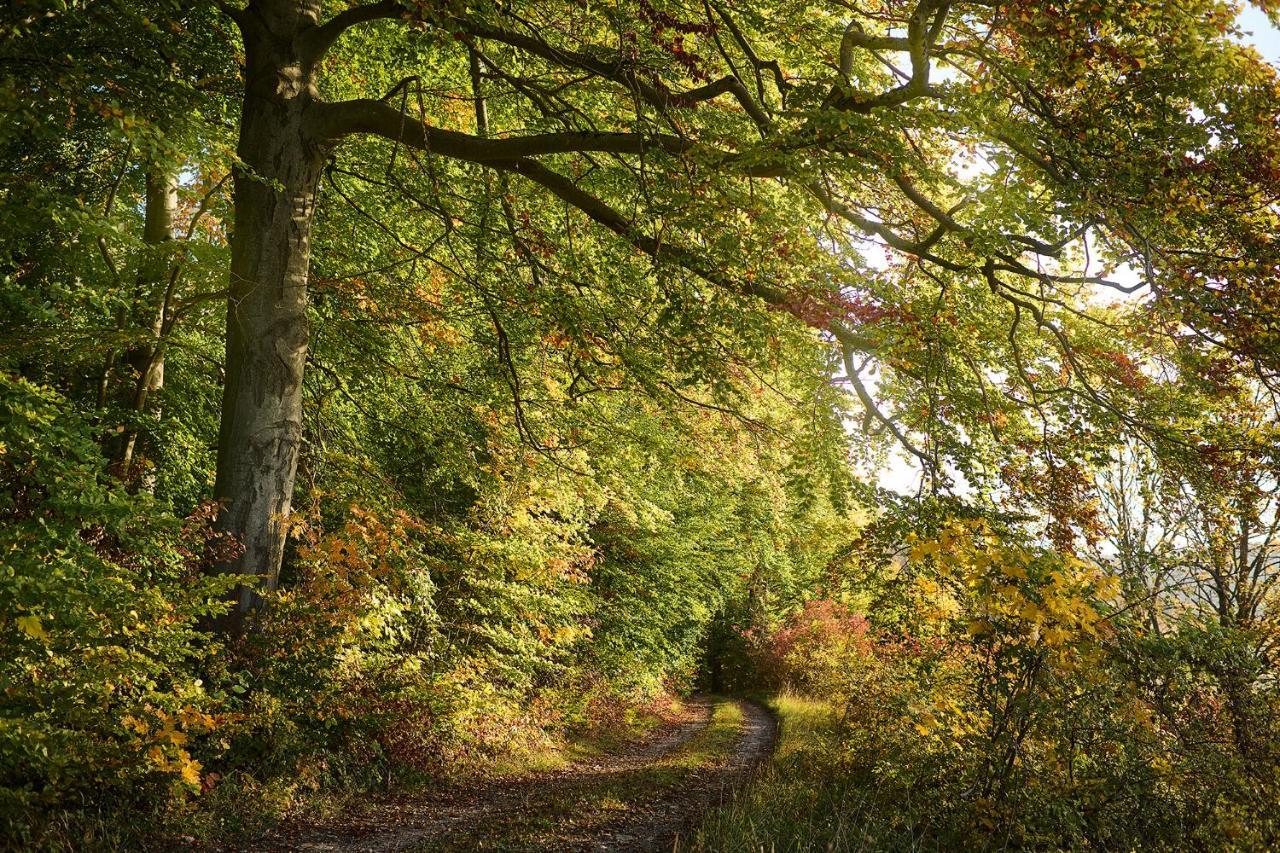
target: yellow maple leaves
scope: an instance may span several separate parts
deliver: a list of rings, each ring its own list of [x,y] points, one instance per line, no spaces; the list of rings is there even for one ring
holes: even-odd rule
[[[1095,638],[1105,623],[1101,603],[1114,600],[1119,593],[1119,581],[1096,566],[1072,556],[1002,542],[987,522],[979,519],[958,521],[946,526],[934,540],[913,542],[908,558],[914,562],[927,561],[931,572],[918,575],[913,583],[920,614],[927,620],[952,624],[958,617],[966,635],[975,640],[1041,646],[1057,652],[1077,642]],[[959,598],[946,586],[965,591]]]
[[[48,642],[49,636],[44,627],[40,618],[33,615],[28,614],[17,617],[16,622],[17,626],[21,632],[31,638],[41,642]]]

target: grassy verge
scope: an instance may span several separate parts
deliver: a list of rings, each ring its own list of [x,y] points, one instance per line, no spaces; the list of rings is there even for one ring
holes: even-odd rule
[[[731,851],[814,851],[875,849],[863,830],[864,796],[836,770],[837,746],[834,733],[837,711],[830,703],[788,695],[778,695],[767,702],[779,718],[781,729],[777,751],[752,785],[742,792],[732,803],[708,815],[683,850],[700,853]]]
[[[683,706],[679,699],[672,698],[665,704],[652,704],[629,707],[616,717],[568,735],[545,739],[493,759],[470,769],[466,775],[472,778],[514,777],[536,772],[553,771],[577,762],[616,752],[645,737],[678,717]]]

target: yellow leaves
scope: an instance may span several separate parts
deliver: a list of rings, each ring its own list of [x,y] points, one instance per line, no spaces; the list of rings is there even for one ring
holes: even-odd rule
[[[1001,542],[985,522],[968,520],[947,526],[932,542],[912,542],[911,559],[932,558],[931,573],[921,572],[912,583],[918,613],[928,620],[949,622],[973,639],[1004,645],[1052,648],[1055,666],[1079,665],[1088,651],[1088,643],[1104,628],[1105,620],[1099,602],[1111,600],[1119,594],[1119,581],[1097,566],[1073,556]],[[946,584],[946,578],[954,578],[956,583]]]
[[[970,636],[977,638],[989,635],[994,632],[994,627],[991,622],[985,619],[972,619],[968,621],[967,632]]]
[[[919,735],[940,744],[959,739],[983,730],[983,715],[975,710],[967,710],[951,692],[937,691],[910,704],[904,721]]]
[[[1018,580],[1028,580],[1028,574],[1025,567],[1018,563],[1005,561],[999,564],[999,571],[1006,577]]]
[[[543,375],[541,379],[541,383],[551,401],[556,402],[562,402],[568,399],[568,395],[563,385],[554,377],[548,373]]]
[[[1071,639],[1072,633],[1064,628],[1058,627],[1051,627],[1044,630],[1041,635],[1047,645],[1054,647],[1061,646]]]
[[[551,635],[551,642],[555,645],[565,645],[570,643],[582,636],[582,632],[574,627],[568,626],[560,626],[553,631]]]
[[[201,764],[192,758],[186,747],[190,743],[191,735],[209,732],[215,728],[215,720],[209,715],[188,704],[172,714],[161,709],[149,709],[155,719],[154,724],[136,715],[126,715],[120,720],[123,728],[137,737],[145,747],[144,753],[147,763],[154,771],[173,775],[183,783],[197,789],[201,787]]]
[[[547,645],[556,646],[564,646],[569,645],[581,639],[591,639],[592,635],[591,629],[586,626],[560,625],[553,629],[543,625],[538,625],[537,632],[540,640]]]
[[[1096,594],[1101,600],[1112,603],[1119,599],[1121,591],[1120,580],[1114,576],[1107,576],[1099,580],[1095,585],[1095,590]]]
[[[416,331],[420,342],[426,352],[431,353],[441,349],[447,349],[461,344],[465,339],[461,331],[449,324],[434,320],[424,322],[418,325]]]
[[[47,631],[45,630],[39,617],[31,615],[23,615],[16,618],[17,626],[21,632],[31,638],[43,643],[47,642],[49,638]]]
[[[184,783],[196,789],[201,787],[201,763],[192,758],[186,750],[180,748],[172,750],[172,754],[159,746],[152,746],[146,753],[148,761],[157,772],[172,774]]]
[[[203,766],[198,762],[188,756],[185,760],[181,762],[181,767],[179,773],[181,779],[187,784],[197,788],[200,787],[201,781],[200,772]]]
[[[916,561],[938,553],[941,548],[941,543],[934,541],[930,541],[921,543],[913,548],[910,552],[909,556],[911,560]]]
[[[946,622],[959,613],[960,605],[951,592],[932,578],[921,576],[914,579],[913,590],[918,609],[924,619],[930,622]]]
[[[150,730],[149,725],[144,721],[130,715],[126,715],[122,720],[122,723],[126,728],[131,730],[140,736],[146,736]]]
[[[190,730],[211,731],[217,726],[212,716],[197,709],[190,705],[185,705],[178,714],[183,726]]]

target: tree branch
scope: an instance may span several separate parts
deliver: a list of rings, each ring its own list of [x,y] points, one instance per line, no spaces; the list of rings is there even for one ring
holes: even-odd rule
[[[358,24],[380,19],[402,17],[408,11],[396,0],[380,0],[364,5],[351,7],[337,14],[324,23],[309,30],[301,35],[299,49],[304,62],[308,65],[313,65],[320,60],[341,35],[348,29]]]
[[[334,143],[351,134],[366,133],[453,158],[483,164],[558,153],[593,152],[620,154],[643,154],[658,150],[673,155],[683,154],[693,147],[693,143],[672,135],[646,135],[624,132],[569,131],[503,138],[488,138],[430,126],[379,100],[358,99],[330,104],[316,104],[313,131],[323,143]]]
[[[688,249],[658,240],[642,232],[622,214],[602,200],[582,189],[571,180],[531,159],[492,163],[495,167],[512,171],[547,189],[562,200],[581,211],[595,222],[613,232],[656,261],[666,261],[689,271],[706,281],[726,291],[757,298],[769,305],[786,310],[792,299],[784,290],[761,282],[737,281],[706,262]],[[845,349],[867,352],[872,351],[875,343],[838,323],[832,323],[828,330]]]
[[[729,76],[697,88],[683,92],[674,92],[660,82],[650,82],[636,72],[632,64],[622,57],[604,58],[609,52],[607,48],[595,47],[584,51],[556,47],[538,38],[470,19],[460,19],[456,22],[471,37],[500,42],[558,65],[575,67],[616,83],[662,112],[675,107],[688,107],[725,93],[732,94],[764,135],[773,124],[768,115],[736,77]]]
[[[949,9],[949,2],[934,0],[920,0],[908,23],[908,33],[906,39],[883,39],[862,35],[852,26],[846,29],[841,46],[841,70],[844,75],[846,65],[852,71],[852,48],[861,38],[869,48],[873,46],[907,50],[911,60],[912,70],[910,78],[902,85],[870,98],[849,94],[837,96],[836,90],[828,97],[827,106],[862,113],[869,113],[881,108],[899,105],[915,98],[934,94],[929,84],[930,68],[930,53],[940,34]]]
[[[932,471],[936,466],[933,460],[916,446],[902,431],[894,421],[882,412],[860,378],[858,371],[854,366],[851,352],[843,347],[841,354],[847,376],[867,414],[882,423],[890,432],[903,448],[920,460],[926,471]]]

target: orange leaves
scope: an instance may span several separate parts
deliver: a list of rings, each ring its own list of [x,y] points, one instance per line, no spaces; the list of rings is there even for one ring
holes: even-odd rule
[[[595,552],[588,552],[577,559],[570,560],[559,557],[552,557],[547,562],[547,568],[550,573],[559,578],[566,581],[579,584],[589,583],[589,573],[595,562]]]
[[[410,549],[413,537],[426,531],[424,525],[403,511],[396,510],[383,515],[376,515],[352,503],[348,508],[348,516],[342,527],[333,532],[311,540],[300,548],[300,556],[304,559],[360,571],[377,576],[385,575],[390,561],[404,558]],[[302,536],[315,534],[304,526]]]
[[[337,660],[364,643],[392,641],[409,599],[430,589],[432,584],[423,547],[426,526],[401,510],[373,511],[349,504],[343,524],[327,533],[320,533],[315,520],[297,519],[291,532],[299,540],[294,581],[287,586],[265,595],[272,603],[260,618],[259,634],[264,639],[257,649],[271,649],[269,658],[284,659],[305,647],[305,654]],[[265,658],[258,663],[269,665]]]

